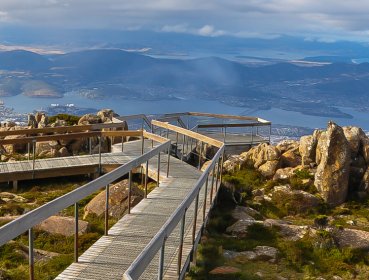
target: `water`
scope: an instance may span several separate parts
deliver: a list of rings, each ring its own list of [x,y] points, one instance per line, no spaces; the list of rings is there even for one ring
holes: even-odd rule
[[[255,112],[255,115],[266,119],[271,121],[272,123],[313,128],[326,128],[328,121],[332,120],[336,123],[341,126],[358,126],[362,128],[367,131],[369,131],[369,113],[359,112],[352,108],[344,108],[340,107],[339,109],[343,112],[352,115],[353,117],[352,119],[344,118],[325,117],[305,115],[299,112],[287,111],[276,108],[272,108],[271,110],[260,110]]]
[[[52,103],[58,103],[63,105],[68,103],[72,103],[79,107],[94,108],[99,109],[106,108],[110,108],[121,115],[126,115],[144,113],[144,114],[167,113],[193,111],[241,115],[245,108],[226,105],[217,101],[203,100],[168,100],[148,101],[136,100],[116,99],[94,100],[75,95],[66,95],[62,98],[55,99],[47,98],[42,99],[25,97],[21,95],[11,97],[5,97],[1,98],[7,107],[13,107],[16,112],[25,113],[31,112],[36,109],[46,108]],[[353,116],[353,119],[339,118],[334,118],[305,115],[299,112],[287,111],[276,108],[269,110],[263,110],[253,111],[252,115],[265,119],[277,124],[315,128],[326,128],[328,120],[332,120],[341,126],[348,125],[353,125],[361,127],[365,130],[369,132],[369,113],[359,112],[351,108],[339,108],[344,112]]]

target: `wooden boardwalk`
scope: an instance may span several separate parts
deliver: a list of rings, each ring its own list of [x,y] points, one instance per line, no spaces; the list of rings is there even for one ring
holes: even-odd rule
[[[124,272],[159,230],[191,190],[202,174],[199,170],[175,158],[171,158],[169,177],[160,182],[160,187],[155,189],[133,209],[130,214],[125,216],[114,225],[109,231],[109,235],[101,238],[79,258],[79,263],[74,263],[55,279],[122,279]],[[177,268],[179,237],[179,225],[166,241],[165,258],[165,270],[164,279],[178,279]],[[195,209],[194,204],[187,210],[185,226],[185,232],[182,267],[192,247],[192,232]],[[156,257],[140,279],[157,279],[158,256]],[[197,223],[197,233],[203,223],[204,190],[200,192]],[[149,161],[149,169],[157,170],[157,157]],[[209,210],[211,187],[207,191],[207,203],[206,214]],[[161,165],[163,172],[166,168],[166,158],[161,157]]]
[[[75,220],[78,220],[78,202],[85,197],[108,185],[122,176],[135,171],[138,166],[148,167],[147,174],[155,180],[160,179],[159,186],[125,215],[102,237],[78,258],[78,222],[75,228],[75,261],[55,279],[145,279],[183,279],[184,275],[198,244],[210,210],[216,198],[226,146],[245,148],[267,140],[254,134],[254,126],[270,126],[270,122],[254,117],[248,117],[189,112],[168,116],[182,124],[183,128],[169,123],[156,120],[149,121],[144,117],[151,130],[164,132],[163,138],[143,130],[122,132],[118,131],[84,132],[93,128],[67,128],[80,133],[73,134],[30,137],[22,141],[29,144],[59,138],[87,137],[98,136],[115,137],[134,136],[142,140],[124,143],[124,152],[120,144],[113,145],[111,153],[78,156],[7,163],[0,163],[0,182],[13,181],[82,174],[101,173],[116,168],[115,170],[88,183],[83,186],[28,213],[2,227],[1,245],[28,231],[29,239],[29,254],[30,280],[34,277],[34,245],[33,228],[42,221],[70,205],[75,204]],[[223,128],[221,130],[193,132],[183,127],[183,121],[177,120],[181,115],[243,120],[248,123],[202,124],[197,128]],[[198,159],[199,163],[206,161],[202,150],[210,146],[214,147],[212,158],[204,173],[176,157],[168,156],[167,151],[174,148],[178,157],[199,151]],[[252,134],[234,134],[227,132],[227,127],[244,128],[252,126]],[[1,140],[6,144],[14,144],[9,140]],[[138,116],[127,116],[135,120]],[[150,139],[144,142],[143,152],[142,145],[145,138]],[[151,141],[159,141],[153,146]],[[53,132],[55,128],[47,128]]]
[[[99,173],[99,154],[95,154],[91,155],[84,155],[45,159],[35,159],[34,170],[33,172],[33,160],[0,163],[0,182],[24,180],[66,176],[77,175],[95,173]],[[141,140],[124,143],[124,152],[119,152],[116,147],[114,153],[101,153],[101,166],[103,170],[105,169],[110,170],[115,167],[122,165],[135,158],[141,155]],[[145,146],[145,151],[151,149],[151,141],[146,141]],[[119,151],[121,150],[121,146],[119,143]]]

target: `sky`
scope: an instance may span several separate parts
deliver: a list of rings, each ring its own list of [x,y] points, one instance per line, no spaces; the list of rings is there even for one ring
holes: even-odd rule
[[[204,36],[222,36],[226,35],[244,37],[274,38],[283,35],[297,35],[324,41],[343,39],[362,41],[368,41],[369,29],[369,0],[364,0],[0,0],[0,26],[55,27],[59,28],[133,30],[152,30],[160,32],[168,32],[189,33]]]

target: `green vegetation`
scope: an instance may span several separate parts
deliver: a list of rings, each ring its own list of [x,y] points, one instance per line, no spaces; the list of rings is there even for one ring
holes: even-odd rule
[[[312,175],[305,170],[296,171],[292,179],[277,181],[267,181],[255,170],[246,168],[224,176],[223,197],[218,201],[223,201],[213,211],[197,253],[197,266],[193,267],[188,275],[188,279],[198,280],[203,279],[275,279],[279,276],[291,279],[315,279],[320,276],[326,279],[332,279],[336,274],[344,279],[369,279],[369,263],[368,252],[346,248],[339,248],[332,232],[326,229],[328,225],[343,228],[369,229],[369,199],[361,200],[351,200],[340,207],[330,208],[323,203],[318,207],[302,213],[295,213],[291,210],[297,206],[289,205],[284,201],[254,200],[253,190],[261,189],[255,195],[266,195],[277,185],[290,185],[292,189],[316,193],[316,190],[312,183]],[[283,219],[294,225],[307,225],[314,229],[314,234],[307,234],[302,238],[295,240],[289,239],[282,235],[279,227],[266,227],[261,223],[256,223],[248,227],[246,233],[237,237],[227,235],[225,229],[236,222],[230,214],[236,202],[241,206],[249,206],[260,212],[264,218]],[[279,252],[279,258],[277,264],[264,261],[251,261],[244,257],[228,258],[223,254],[225,250],[237,252],[249,251],[260,245],[277,248]],[[240,269],[240,273],[215,275],[209,273],[219,266],[229,266]],[[348,224],[352,219],[356,222]]]
[[[66,121],[66,124],[69,125],[74,125],[78,124],[78,122],[80,118],[81,117],[73,115],[65,114],[57,114],[57,115],[49,117],[49,122],[52,123],[58,120],[62,120]]]

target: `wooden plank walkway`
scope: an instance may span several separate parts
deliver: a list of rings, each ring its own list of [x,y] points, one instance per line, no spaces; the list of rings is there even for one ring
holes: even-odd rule
[[[132,209],[131,214],[126,215],[109,230],[109,235],[102,237],[79,258],[79,263],[74,263],[55,279],[122,279],[124,272],[159,230],[195,185],[201,174],[199,170],[175,158],[171,158],[169,177],[160,182],[160,187],[155,189],[144,199]],[[179,279],[176,273],[177,267],[179,236],[179,225],[166,241],[165,254],[165,279]],[[185,226],[185,236],[182,266],[184,265],[185,259],[192,247],[192,232],[194,213],[194,204],[187,210]],[[141,279],[157,279],[158,255],[152,262]],[[197,231],[203,225],[202,216],[205,187],[199,197],[199,201],[197,225]],[[149,169],[157,170],[157,158],[153,157],[149,163]],[[161,170],[166,170],[166,157],[161,157]],[[211,190],[209,186],[207,197],[207,213],[209,210]]]
[[[99,162],[99,154],[94,154],[92,155],[84,155],[45,159],[39,159],[35,160],[35,172],[33,172],[33,164],[32,160],[28,161],[21,161],[0,163],[0,182],[14,181],[65,176],[94,173],[98,172]],[[114,153],[105,153],[101,154],[101,160],[102,168],[108,165],[118,166],[124,164],[133,159],[141,155],[141,140],[136,141],[126,142],[124,145],[124,152],[118,152],[121,150],[116,148]],[[145,151],[151,150],[151,141],[145,141]]]

